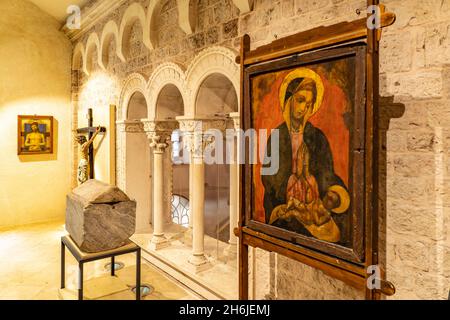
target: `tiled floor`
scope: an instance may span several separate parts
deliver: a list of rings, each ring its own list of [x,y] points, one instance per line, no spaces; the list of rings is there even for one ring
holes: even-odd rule
[[[32,225],[6,230],[0,230],[0,300],[53,300],[73,298],[70,293],[76,288],[77,274],[76,262],[68,252],[66,258],[67,292],[59,291],[60,281],[60,237],[66,234],[62,221],[53,223]],[[103,299],[134,299],[128,287],[134,277],[134,265],[135,257],[130,255],[120,257],[116,260],[125,263],[126,268],[116,274],[123,281],[119,283],[110,277],[105,267],[107,260],[99,261],[87,264],[85,270],[85,292],[94,298]],[[198,299],[194,295],[174,281],[150,265],[143,261],[142,276],[142,282],[151,284],[155,291],[147,299]]]

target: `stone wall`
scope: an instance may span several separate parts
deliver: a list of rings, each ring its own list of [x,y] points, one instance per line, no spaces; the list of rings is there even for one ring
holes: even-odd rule
[[[450,1],[408,1],[407,5],[402,1],[386,1],[386,5],[397,14],[397,22],[383,37],[381,52],[381,97],[394,97],[394,103],[403,104],[404,111],[402,115],[394,115],[387,132],[387,190],[386,223],[387,227],[386,248],[387,276],[394,281],[399,291],[398,298],[426,299],[447,297],[450,287],[450,186],[449,171],[450,77]]]
[[[438,0],[385,0],[384,4],[397,15],[397,23],[384,32],[381,44],[381,77],[380,81],[384,135],[384,150],[382,154],[380,207],[381,211],[380,229],[382,233],[380,241],[382,266],[389,280],[395,284],[398,291],[394,299],[412,298],[417,299],[446,298],[450,287],[450,167],[448,158],[450,151],[450,22],[450,2]],[[108,64],[105,71],[99,69],[94,55],[93,71],[89,77],[80,72],[74,73],[74,104],[80,111],[90,104],[100,108],[107,104],[116,104],[125,80],[131,72],[139,72],[147,79],[161,63],[174,62],[186,69],[199,52],[211,46],[223,46],[239,51],[239,37],[246,33],[251,36],[253,48],[290,34],[315,27],[360,18],[356,10],[365,11],[365,0],[255,0],[253,10],[242,15],[231,0],[198,0],[197,5],[197,18],[194,34],[186,35],[176,22],[179,18],[175,0],[161,1],[156,21],[157,45],[151,50],[143,44],[143,30],[139,23],[131,28],[128,61],[122,62],[117,56],[116,42],[112,41],[108,49]],[[282,257],[256,250],[255,255],[255,282],[252,290],[255,298],[286,299],[361,299],[363,294],[311,268]],[[104,26],[110,19],[119,25],[124,13],[133,1],[128,1],[95,25],[91,31],[101,35]],[[108,75],[112,85],[103,87],[105,91],[93,90],[91,94],[84,94],[90,78]],[[85,45],[90,34],[88,31],[80,41]],[[147,9],[149,0],[136,1]],[[78,103],[78,93],[86,98]]]

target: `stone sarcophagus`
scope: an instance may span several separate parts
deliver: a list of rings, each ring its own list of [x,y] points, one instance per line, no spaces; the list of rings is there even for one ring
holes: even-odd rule
[[[66,229],[72,238],[82,251],[89,253],[94,253],[118,248],[124,245],[129,238],[135,233],[136,202],[131,200],[126,194],[117,187],[95,180],[90,180],[73,190],[67,197],[66,218]]]

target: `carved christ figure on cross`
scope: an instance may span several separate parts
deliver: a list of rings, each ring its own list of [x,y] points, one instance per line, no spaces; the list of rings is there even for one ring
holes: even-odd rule
[[[90,158],[89,149],[90,147],[99,133],[100,133],[102,129],[99,125],[89,141],[87,139],[84,135],[78,135],[76,138],[77,142],[81,145],[80,159],[78,167],[78,172],[77,177],[79,184],[83,184],[88,180],[90,175],[89,172],[90,168],[89,167],[89,156]]]

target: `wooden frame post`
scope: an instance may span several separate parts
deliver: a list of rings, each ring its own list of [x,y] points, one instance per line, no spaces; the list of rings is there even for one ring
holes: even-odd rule
[[[245,211],[246,213],[245,202],[238,198],[240,205],[239,224],[239,233],[236,234],[239,238],[239,300],[248,300],[249,298],[248,290],[249,276],[248,249],[248,245],[244,241],[244,236],[242,231],[245,224]],[[250,37],[246,35],[241,38],[241,50],[240,55],[242,58],[240,62],[241,66],[241,84],[244,83],[244,73],[245,67],[244,63],[246,55],[250,50]],[[244,114],[244,101],[247,90],[241,90],[240,95],[240,101],[241,127],[242,125],[242,120],[245,119]],[[246,188],[245,173],[245,166],[240,163],[240,189]],[[245,161],[247,162],[249,156],[247,152],[245,154]],[[239,136],[238,137],[238,141],[242,141]],[[241,198],[243,193],[239,193]],[[243,146],[245,149],[245,141]]]
[[[89,173],[89,177],[90,179],[94,179],[95,175],[94,169],[95,171],[94,164],[94,147],[92,143],[89,147],[89,169],[90,167]],[[93,127],[93,110],[94,109],[90,108],[88,110],[88,127]],[[93,132],[89,131],[88,136],[88,141],[92,139],[93,135]]]

